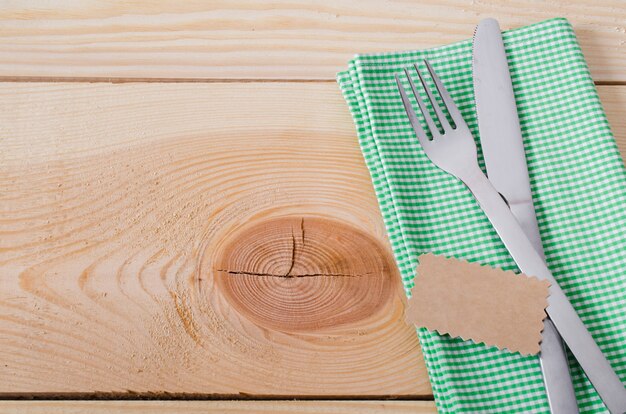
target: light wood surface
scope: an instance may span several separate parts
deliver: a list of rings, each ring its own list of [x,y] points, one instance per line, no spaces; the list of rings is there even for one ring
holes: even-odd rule
[[[67,0],[52,2],[31,1],[3,1],[0,10],[0,76],[13,77],[165,78],[332,79],[354,54],[431,47],[470,38],[476,23],[483,17],[498,17],[503,28],[513,28],[560,16],[566,17],[572,22],[596,81],[626,81],[626,9],[623,0],[555,0],[551,1],[453,0],[400,1],[356,0],[332,1],[283,0],[278,2],[247,0],[230,1],[170,0],[157,2],[142,0],[112,2]]]
[[[3,140],[0,167],[0,273],[3,277],[0,293],[0,389],[2,393],[81,392],[180,392],[210,394],[327,395],[430,395],[430,390],[414,329],[402,323],[402,290],[367,171],[358,148],[348,110],[335,83],[169,84],[5,83],[0,84],[0,122]]]
[[[278,413],[301,414],[369,414],[394,413],[401,414],[431,414],[436,413],[434,402],[430,401],[4,401],[0,401],[0,411],[4,414],[115,414],[120,413],[145,414],[208,414],[212,413],[241,414],[267,414]]]
[[[333,77],[354,54],[430,47],[469,38],[478,19],[496,16],[505,30],[562,15],[573,23],[622,153],[626,153],[626,8],[621,0],[544,2],[483,0],[413,1],[210,1],[0,1],[0,368],[0,396],[165,396],[319,396],[373,398],[380,396],[432,397],[416,335],[402,321],[402,294],[371,183],[358,147],[354,127]],[[433,401],[3,401],[0,413],[112,412],[435,412]]]

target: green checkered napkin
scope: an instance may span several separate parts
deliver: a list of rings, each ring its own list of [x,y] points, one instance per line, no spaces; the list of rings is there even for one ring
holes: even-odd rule
[[[572,28],[566,19],[554,19],[503,33],[523,133],[534,201],[548,264],[554,275],[622,380],[626,380],[626,172],[594,85]],[[393,249],[407,291],[411,288],[419,254],[426,252],[451,256],[506,269],[516,269],[515,264],[470,193],[460,182],[433,166],[423,153],[405,114],[394,79],[402,68],[417,62],[425,71],[422,58],[428,59],[452,95],[474,135],[478,137],[473,91],[471,60],[472,46],[470,40],[429,50],[357,56],[350,62],[348,70],[338,74],[338,80],[355,122],[362,151],[371,176]],[[418,332],[439,411],[443,413],[549,412],[537,357],[527,357],[440,335],[420,328]],[[570,358],[578,401],[583,413],[608,412],[574,360]]]

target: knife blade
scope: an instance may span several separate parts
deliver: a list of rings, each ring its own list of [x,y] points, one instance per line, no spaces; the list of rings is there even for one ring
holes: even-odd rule
[[[478,25],[474,33],[473,48],[473,66],[474,88],[480,139],[488,177],[492,184],[505,200],[512,212],[535,249],[543,257],[543,249],[533,203],[523,141],[506,54],[498,22],[494,19],[484,19]],[[552,414],[563,414],[578,413],[578,408],[563,342],[551,320],[547,318],[545,322],[541,346],[540,360],[547,396]]]

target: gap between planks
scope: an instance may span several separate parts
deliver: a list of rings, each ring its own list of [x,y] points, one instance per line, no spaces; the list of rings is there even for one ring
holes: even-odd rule
[[[125,78],[103,77],[49,77],[13,76],[9,77],[5,76],[0,76],[0,83],[101,83],[109,83],[113,84],[130,83],[335,83],[337,79],[314,79],[316,78],[288,79],[254,78],[149,78]],[[595,81],[596,86],[626,86],[626,81],[601,81]]]
[[[126,78],[104,77],[21,77],[6,77],[0,76],[0,82],[9,83],[110,83],[114,84],[125,83],[335,83],[336,79],[308,79],[304,78],[300,79],[275,79],[265,78],[267,79],[255,78]]]
[[[415,402],[434,401],[434,395],[361,395],[357,394],[347,395],[308,395],[296,394],[292,395],[256,394],[243,393],[235,394],[209,394],[180,392],[176,393],[166,392],[130,392],[69,392],[63,393],[47,392],[25,393],[14,393],[0,394],[0,407],[7,401],[117,401],[203,401],[207,402],[232,401],[308,401],[323,401],[327,402],[340,401],[352,401],[367,402],[371,401],[386,402],[402,401],[407,402]]]

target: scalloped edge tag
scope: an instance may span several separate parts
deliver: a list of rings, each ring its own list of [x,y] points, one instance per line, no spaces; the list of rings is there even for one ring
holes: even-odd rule
[[[524,355],[534,355],[540,351],[541,338],[548,300],[550,282],[533,277],[462,260],[440,256],[429,253],[420,256],[412,296],[408,301],[405,314],[405,320],[410,323],[440,333],[514,352],[518,352]]]

